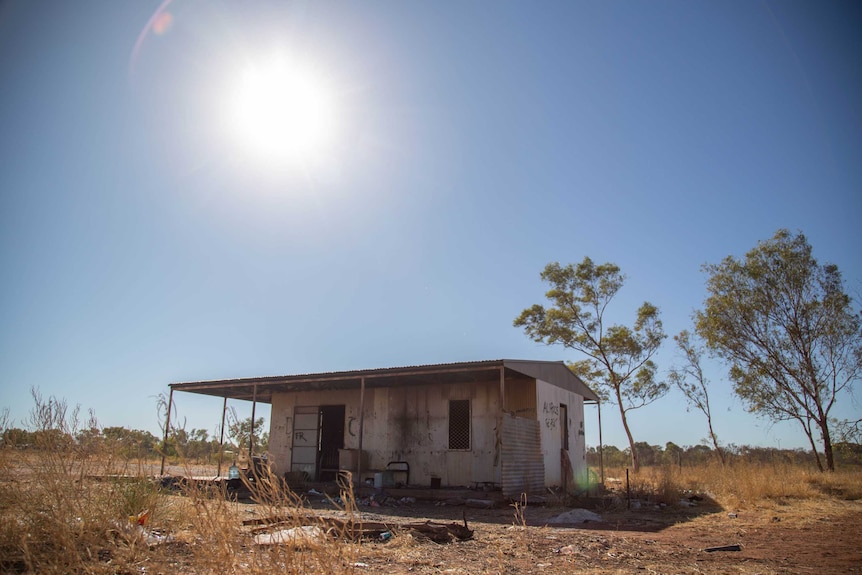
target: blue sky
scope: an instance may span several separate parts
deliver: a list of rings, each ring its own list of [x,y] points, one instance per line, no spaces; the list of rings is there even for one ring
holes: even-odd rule
[[[820,260],[839,264],[851,295],[862,297],[862,35],[862,6],[855,2],[304,2],[11,2],[0,4],[0,401],[18,425],[32,407],[31,387],[95,410],[101,424],[158,430],[155,398],[170,382],[504,358],[574,360],[574,353],[533,343],[511,324],[521,310],[545,299],[539,273],[548,262],[611,261],[621,266],[629,280],[611,309],[612,320],[629,324],[644,299],[659,306],[669,335],[686,328],[705,295],[701,265],[745,252],[780,228],[804,231]],[[326,79],[338,125],[326,154],[298,165],[258,163],[225,126],[226,103],[247,65],[275,52],[288,55]],[[710,365],[718,436],[727,443],[805,447],[804,437],[791,425],[772,425],[747,414],[730,392],[723,365]],[[696,444],[706,435],[705,424],[676,393],[630,417],[636,441]],[[187,426],[216,430],[220,400],[180,396],[176,399]],[[611,406],[603,416],[605,442],[625,446],[625,437]],[[846,396],[837,417],[859,417],[859,400]],[[662,375],[676,359],[670,341],[657,358]],[[597,443],[593,409],[588,408],[588,444]]]

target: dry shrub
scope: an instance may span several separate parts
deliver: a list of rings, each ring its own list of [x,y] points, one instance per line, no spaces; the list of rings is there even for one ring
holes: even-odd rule
[[[3,447],[0,453],[0,572],[37,573],[228,573],[339,574],[352,572],[359,546],[346,532],[320,523],[328,534],[313,545],[298,547],[289,544],[261,547],[254,544],[252,530],[260,527],[242,526],[249,507],[230,500],[223,491],[192,482],[179,494],[163,490],[155,477],[145,475],[140,464],[106,448],[83,447],[75,439],[80,426],[78,409],[69,409],[64,401],[34,395],[35,405],[28,426],[38,433],[39,443],[31,453]],[[278,530],[312,524],[300,499],[275,477],[266,472],[249,482],[259,515],[282,518]],[[340,498],[342,516],[349,520],[357,514],[349,483]],[[146,525],[139,525],[136,518],[146,511]],[[97,424],[92,416],[86,425],[92,430]]]
[[[147,509],[156,514],[160,498],[155,485],[142,479],[124,481],[105,473],[106,465],[114,465],[114,455],[85,450],[73,439],[80,428],[79,409],[69,409],[66,402],[52,397],[46,400],[34,391],[35,406],[27,423],[35,431],[36,443],[33,453],[22,453],[7,447],[3,449],[3,490],[6,494],[0,506],[0,522],[4,526],[0,534],[4,570],[46,573],[87,573],[116,572],[140,561],[146,546],[138,545],[139,535],[129,526],[128,515]],[[93,428],[97,425],[91,414],[88,425]],[[94,481],[93,476],[107,477],[106,481]]]

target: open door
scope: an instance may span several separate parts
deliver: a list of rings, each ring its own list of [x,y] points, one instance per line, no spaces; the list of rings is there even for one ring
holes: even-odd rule
[[[330,481],[336,479],[339,468],[339,450],[344,447],[345,422],[345,405],[334,405],[330,406],[296,406],[294,412],[294,426],[292,442],[291,471],[304,471],[310,481]]]
[[[320,433],[318,476],[320,481],[334,481],[337,477],[339,466],[339,450],[344,448],[345,424],[345,405],[320,406]]]
[[[296,406],[294,410],[294,426],[292,440],[291,471],[298,472],[305,472],[311,481],[317,481],[317,466],[318,440],[320,425],[320,410],[318,406]]]

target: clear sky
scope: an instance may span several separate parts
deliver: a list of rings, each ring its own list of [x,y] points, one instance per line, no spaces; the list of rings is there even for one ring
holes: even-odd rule
[[[854,297],[862,295],[862,6],[857,1],[451,2],[232,2],[224,1],[48,2],[8,0],[0,4],[0,400],[18,426],[31,408],[30,388],[94,409],[102,425],[158,430],[155,398],[173,382],[491,359],[575,360],[576,354],[532,343],[511,321],[525,308],[545,300],[539,273],[547,262],[612,261],[629,276],[610,313],[612,320],[630,324],[644,299],[658,305],[668,334],[690,327],[690,315],[706,297],[701,264],[744,253],[780,228],[805,232],[819,260],[838,264]],[[710,365],[717,433],[724,442],[756,445],[807,446],[797,428],[755,419],[732,396],[722,365]],[[274,62],[301,70],[313,87],[311,110],[283,118],[260,102],[245,107],[239,128],[237,107],[251,70],[269,70]],[[694,445],[706,436],[705,422],[675,393],[630,417],[636,441]],[[217,429],[221,400],[178,394],[179,414],[189,428]],[[605,443],[627,443],[612,407],[603,409]],[[860,417],[861,403],[847,395],[837,417]],[[670,339],[657,359],[663,375],[676,359]],[[587,408],[588,444],[597,444],[594,408]],[[288,143],[291,125],[312,125]]]

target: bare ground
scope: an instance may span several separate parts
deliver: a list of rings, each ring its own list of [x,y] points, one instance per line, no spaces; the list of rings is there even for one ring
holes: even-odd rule
[[[483,510],[461,507],[439,507],[422,503],[393,509],[375,508],[375,513],[362,512],[363,520],[388,522],[394,526],[392,540],[367,542],[360,546],[355,571],[401,574],[477,573],[536,574],[586,573],[591,574],[631,573],[754,574],[862,573],[862,501],[821,500],[768,501],[740,510],[725,510],[713,505],[681,509],[674,507],[601,512],[602,521],[561,526],[548,523],[551,518],[567,510],[559,507],[526,507],[522,519],[515,516],[514,508]],[[475,534],[472,540],[441,545],[396,526],[416,521],[461,522],[465,516]],[[740,550],[708,552],[704,549],[738,544]]]

